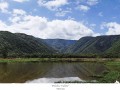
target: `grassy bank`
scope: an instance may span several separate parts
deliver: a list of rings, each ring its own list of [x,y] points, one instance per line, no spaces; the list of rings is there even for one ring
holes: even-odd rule
[[[98,77],[98,82],[103,83],[116,83],[114,82],[119,81],[120,83],[120,61],[118,60],[119,61],[116,60],[114,61],[105,62],[104,64],[106,67],[106,69],[107,67],[109,71],[105,72],[106,73],[101,73],[101,75],[98,75],[101,77]]]
[[[109,61],[108,65],[109,64],[112,64],[112,61],[118,61],[118,62],[114,64],[120,64],[119,60],[120,62],[120,58],[115,58],[117,59],[113,58],[8,58],[6,59],[0,58],[0,63],[5,62],[104,62]]]

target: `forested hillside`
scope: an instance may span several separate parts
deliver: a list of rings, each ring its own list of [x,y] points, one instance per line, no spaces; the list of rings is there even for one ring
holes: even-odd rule
[[[120,54],[120,35],[112,35],[110,36],[104,36],[90,37],[84,37],[79,40],[73,45],[67,49],[66,53],[77,54]]]
[[[21,56],[29,54],[48,54],[55,53],[55,50],[47,45],[48,44],[43,43],[43,41],[41,41],[34,37],[29,35],[23,34],[15,34],[5,31],[0,31],[0,53],[1,51],[0,55],[4,54],[8,54],[10,56]]]
[[[73,40],[55,39],[42,39],[28,35],[21,33],[12,33],[5,31],[0,31],[0,57],[8,57],[6,56],[13,57],[17,57],[30,56],[39,57],[42,55],[45,57],[72,57],[76,56],[78,57],[82,55],[85,56],[94,55],[98,55],[98,56],[102,55],[111,56],[109,57],[115,56],[115,57],[120,55],[120,35],[103,36],[91,37],[84,37],[78,40],[79,41]]]

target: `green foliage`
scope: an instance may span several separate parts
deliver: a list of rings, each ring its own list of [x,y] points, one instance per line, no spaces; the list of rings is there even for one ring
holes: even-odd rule
[[[67,48],[66,53],[78,53],[80,51],[84,50],[84,48],[85,48],[89,45],[89,41],[90,41],[94,38],[92,37],[84,37],[79,40],[74,44]]]
[[[114,71],[112,71],[107,74],[103,75],[103,78],[100,79],[99,82],[104,83],[112,83],[117,82],[115,81],[120,79],[120,72]]]
[[[9,56],[7,57],[23,57],[27,55],[31,55],[35,57],[35,55],[47,54],[51,54],[56,52],[55,51],[54,49],[50,47],[40,39],[36,38],[35,37],[24,34],[15,34],[5,31],[0,31],[0,48],[1,52],[0,56],[5,58],[5,57]]]
[[[3,58],[7,58],[8,54],[8,50],[7,47],[3,47],[5,48],[1,48],[1,50],[0,50]]]
[[[112,47],[111,47],[105,52],[110,53],[114,55],[119,55],[120,57],[120,38],[117,42],[113,43]]]
[[[120,35],[113,35],[111,36],[106,36],[90,37],[84,37],[79,40],[73,45],[67,49],[66,53],[77,54],[88,55],[86,56],[93,54],[95,54],[99,57],[107,57],[105,58],[114,57],[120,57]]]
[[[73,40],[67,40],[57,39],[53,39],[52,41],[48,39],[49,40],[44,40],[37,38],[34,37],[29,35],[19,33],[15,33],[15,34],[5,31],[0,31],[0,57],[5,57],[3,58],[10,57],[14,57],[12,58],[20,57],[37,58],[39,57],[42,58],[46,57],[51,58],[112,58],[119,58],[120,56],[120,35],[107,36],[91,37],[84,37],[77,41],[77,42]],[[67,50],[65,49],[66,47],[67,49]],[[73,44],[74,43],[76,44]],[[71,45],[72,44],[74,45]],[[69,46],[70,45],[72,46]]]

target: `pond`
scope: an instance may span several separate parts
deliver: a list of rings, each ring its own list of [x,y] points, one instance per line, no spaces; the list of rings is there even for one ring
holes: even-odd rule
[[[75,62],[69,63],[67,62],[63,63],[57,62],[59,63],[53,62],[49,62],[51,63],[45,62],[28,62],[26,63],[0,63],[0,83],[51,83],[65,81],[96,81],[96,78],[91,76],[102,74],[100,73],[102,73],[108,70],[103,63],[99,63],[93,62],[95,63],[89,62]]]

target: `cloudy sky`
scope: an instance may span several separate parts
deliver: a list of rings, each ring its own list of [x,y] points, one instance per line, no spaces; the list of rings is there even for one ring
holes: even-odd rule
[[[108,35],[115,35],[120,34],[120,0],[0,0],[0,31],[9,31],[15,33],[26,33],[26,34],[41,38],[52,38],[71,39],[75,39],[77,40],[81,38],[81,37],[88,36]]]

